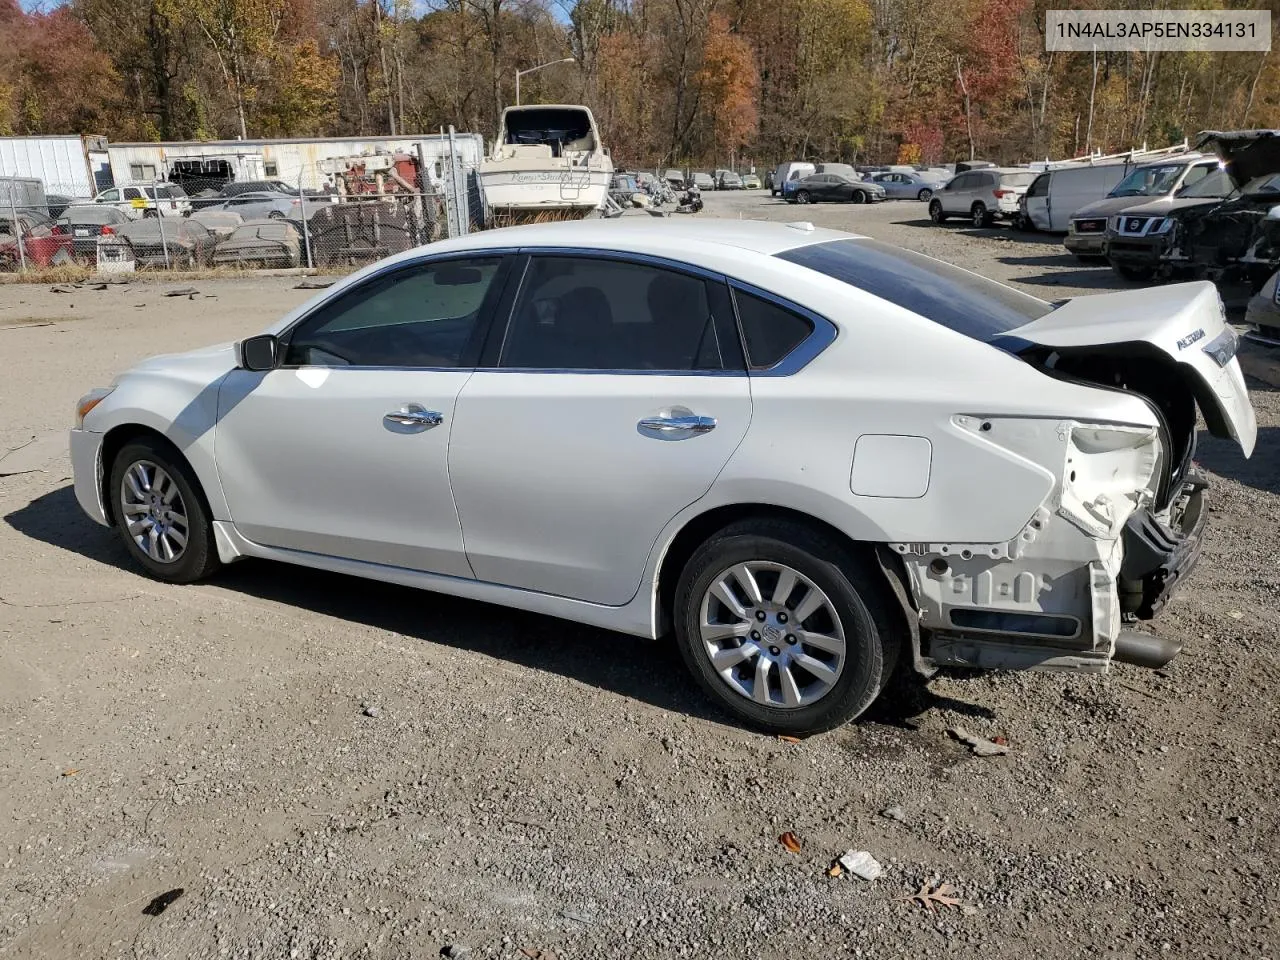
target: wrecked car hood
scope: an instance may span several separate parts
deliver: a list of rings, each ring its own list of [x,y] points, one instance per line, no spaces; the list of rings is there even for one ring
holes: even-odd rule
[[[1220,296],[1212,283],[1200,281],[1107,294],[1073,298],[1039,319],[1009,332],[1008,336],[1054,349],[1069,350],[1134,345],[1137,350],[1154,348],[1171,358],[1191,381],[1197,403],[1211,433],[1237,441],[1246,457],[1250,456],[1256,441],[1256,420],[1236,355],[1237,337],[1228,325]]]
[[[1238,188],[1258,177],[1280,172],[1280,130],[1268,129],[1258,129],[1228,132],[1206,131],[1199,134],[1194,149],[1199,150],[1213,150],[1225,163],[1228,174]]]
[[[1123,216],[1159,216],[1174,215],[1185,209],[1199,206],[1203,207],[1222,204],[1224,198],[1218,197],[1164,197],[1124,208],[1117,212]]]

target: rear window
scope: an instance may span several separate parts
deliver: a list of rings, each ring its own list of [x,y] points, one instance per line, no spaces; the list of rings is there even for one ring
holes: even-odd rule
[[[1037,176],[1036,172],[1027,172],[1023,173],[1008,173],[1000,175],[1000,181],[1003,186],[1016,187],[1025,187],[1030,185]]]
[[[917,253],[867,239],[852,239],[826,242],[792,249],[776,255],[782,259],[814,270],[872,294],[969,337],[986,342],[1051,312],[1049,303],[957,267]]]

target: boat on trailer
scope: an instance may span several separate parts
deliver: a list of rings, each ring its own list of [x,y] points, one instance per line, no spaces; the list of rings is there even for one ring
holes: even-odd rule
[[[496,216],[516,220],[544,214],[546,219],[584,217],[604,206],[614,168],[608,152],[601,143],[598,128],[590,109],[581,105],[532,105],[508,107],[503,111],[499,134],[488,157],[480,165],[479,178],[488,208]]]

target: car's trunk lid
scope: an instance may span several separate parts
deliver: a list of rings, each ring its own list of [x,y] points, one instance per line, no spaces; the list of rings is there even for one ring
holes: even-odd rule
[[[1237,441],[1246,457],[1252,453],[1257,433],[1255,416],[1236,357],[1236,334],[1228,325],[1219,295],[1212,283],[1202,281],[1070,299],[1044,316],[1006,334],[1010,338],[1077,355],[1088,351],[1155,350],[1172,360],[1190,386],[1210,432]]]

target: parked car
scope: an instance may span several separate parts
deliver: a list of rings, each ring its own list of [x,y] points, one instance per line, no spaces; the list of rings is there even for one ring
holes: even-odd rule
[[[940,185],[936,180],[928,179],[921,173],[887,172],[870,175],[870,181],[882,187],[888,199],[912,199],[924,202],[929,201]]]
[[[678,169],[672,168],[665,171],[662,178],[675,190],[685,190],[686,182],[683,172]]]
[[[81,204],[67,207],[57,222],[63,232],[72,236],[72,250],[77,259],[96,262],[98,238],[103,235],[111,235],[116,227],[132,222],[124,212],[114,207],[97,204]]]
[[[1165,197],[1172,197],[1218,168],[1218,158],[1196,153],[1142,164],[1127,175],[1102,199],[1078,209],[1071,214],[1063,246],[1079,258],[1087,260],[1105,257],[1106,228],[1109,218],[1125,209],[1147,201]]]
[[[1114,271],[1126,279],[1138,281],[1150,281],[1160,272],[1170,253],[1174,226],[1178,219],[1196,209],[1208,210],[1219,206],[1223,199],[1234,194],[1237,189],[1226,170],[1219,168],[1172,195],[1125,208],[1109,217],[1104,241],[1103,254]]]
[[[156,184],[115,187],[103,191],[93,198],[93,202],[112,206],[119,209],[132,219],[157,216],[176,217],[189,215],[192,210],[191,202],[180,186],[169,184]]]
[[[811,163],[793,161],[779,164],[774,172],[771,190],[771,196],[781,196],[785,199],[785,185],[792,181],[798,180],[816,172],[814,165]]]
[[[1077,211],[1101,200],[1134,168],[1132,164],[1120,162],[1062,167],[1042,172],[1032,182],[1025,193],[1024,216],[1018,225],[1024,229],[1063,233],[1069,229],[1071,216]]]
[[[300,222],[304,217],[309,218],[320,208],[331,205],[328,200],[318,200],[276,193],[256,192],[245,192],[228,198],[219,204],[204,208],[211,211],[225,211],[239,214],[244,220],[268,218],[275,219],[286,219]]]
[[[222,210],[198,209],[191,214],[189,219],[203,225],[219,240],[229,236],[243,223],[244,218],[238,213]]]
[[[1280,347],[1280,296],[1277,285],[1280,273],[1274,273],[1264,284],[1260,290],[1248,303],[1245,320],[1247,331],[1245,336],[1252,341],[1272,347]]]
[[[1280,268],[1280,130],[1248,130],[1225,133],[1209,132],[1199,134],[1197,149],[1210,149],[1222,162],[1236,190],[1232,196],[1215,204],[1171,211],[1172,235],[1168,252],[1162,259],[1162,272],[1177,277],[1205,278],[1221,284],[1243,283],[1255,292],[1276,269]]]
[[[166,222],[157,217],[131,221],[111,229],[128,245],[138,266],[153,267],[190,268],[208,264],[218,238],[201,222],[185,218],[178,221]]]
[[[72,257],[72,238],[41,211],[19,208],[14,212],[0,207],[0,269],[8,270],[21,268],[25,256],[27,266],[47,266]]]
[[[756,174],[752,173],[744,174],[741,177],[743,189],[761,189],[762,185],[760,177]]]
[[[743,179],[740,175],[733,171],[728,170],[717,171],[716,185],[717,189],[724,190],[739,190],[744,188]]]
[[[46,209],[49,217],[55,220],[59,219],[70,206],[89,202],[87,197],[83,200],[68,196],[57,194],[46,194],[45,199]]]
[[[700,190],[706,191],[715,189],[716,185],[715,181],[709,173],[703,172],[693,172],[691,179],[692,184]]]
[[[929,203],[929,214],[934,223],[941,224],[955,215],[969,219],[975,227],[987,227],[997,220],[1015,220],[1019,214],[1019,200],[1036,176],[1033,171],[1011,168],[984,168],[960,173],[934,194]]]
[[[213,252],[213,262],[218,265],[246,267],[279,268],[296,267],[300,265],[302,252],[300,232],[289,221],[282,219],[247,220],[228,237],[218,243]]]
[[[280,179],[267,179],[250,181],[234,181],[226,183],[218,192],[225,198],[235,197],[247,193],[277,193],[298,196],[300,187],[296,184],[290,184]]]
[[[786,197],[787,201],[803,204],[814,202],[845,201],[859,204],[882,201],[886,195],[883,187],[877,184],[830,173],[816,173],[796,181],[788,182]]]
[[[844,163],[830,163],[824,162],[815,164],[814,173],[827,173],[842,176],[851,181],[858,181],[869,179],[852,165]]]
[[[793,735],[832,728],[867,709],[899,662],[927,674],[941,666],[1104,671],[1114,660],[1157,668],[1177,653],[1176,642],[1126,628],[1126,618],[1151,619],[1192,570],[1208,517],[1204,478],[1191,463],[1198,402],[1208,430],[1253,451],[1257,426],[1217,293],[1207,282],[1075,298],[1057,306],[928,257],[841,232],[743,220],[683,223],[678,246],[643,218],[551,224],[486,231],[413,249],[345,277],[257,337],[148,361],[81,398],[70,442],[76,500],[95,522],[115,527],[132,560],[155,579],[181,584],[202,579],[242,556],[266,558],[469,597],[651,638],[673,631],[687,665],[710,695],[748,724]],[[521,275],[516,301],[498,310],[499,293]],[[1190,327],[1202,333],[1194,349],[1180,349]],[[804,448],[803,464],[776,452]]]

